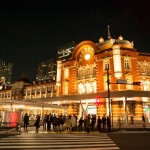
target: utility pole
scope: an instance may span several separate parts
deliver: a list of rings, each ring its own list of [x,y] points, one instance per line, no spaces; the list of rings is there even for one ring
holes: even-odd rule
[[[109,105],[109,121],[110,119],[109,129],[107,130],[111,131],[111,105],[110,92],[110,84],[109,73],[109,69],[108,66],[106,70],[107,72],[107,94]]]

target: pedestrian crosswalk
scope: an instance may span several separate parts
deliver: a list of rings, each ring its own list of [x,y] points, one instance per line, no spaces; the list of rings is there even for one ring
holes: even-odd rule
[[[4,150],[11,149],[17,149],[24,150],[31,149],[29,150],[36,149],[43,149],[41,150],[47,149],[52,150],[50,149],[65,150],[109,150],[117,150],[120,148],[105,134],[61,134],[29,134],[25,135],[20,135],[12,136],[5,138],[1,138],[0,141],[0,149],[6,149]]]

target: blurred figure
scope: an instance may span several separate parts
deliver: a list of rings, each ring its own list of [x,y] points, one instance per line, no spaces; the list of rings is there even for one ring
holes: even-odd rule
[[[36,133],[40,132],[39,131],[40,123],[40,116],[38,115],[36,116],[36,120],[34,124],[34,125],[36,128],[35,134]]]
[[[132,114],[130,120],[131,118],[131,123],[133,126],[134,122],[134,116]]]
[[[75,116],[74,114],[71,118],[72,130],[73,131],[74,131],[77,125],[77,121]]]
[[[43,129],[46,130],[47,120],[47,115],[45,114],[43,118]]]
[[[146,124],[145,117],[143,114],[142,116],[143,128],[144,130],[146,128]]]
[[[50,113],[51,114],[47,115],[47,129],[48,131],[51,130],[51,125],[53,122],[53,115]]]
[[[82,127],[84,120],[83,121],[82,116],[79,120],[79,126],[78,124],[79,130],[80,131],[82,131]]]
[[[91,131],[93,131],[95,126],[96,120],[96,116],[94,115],[92,115],[91,122]]]
[[[109,133],[111,129],[111,124],[110,119],[107,115],[107,120],[106,118],[107,122],[107,129]]]
[[[67,132],[70,132],[71,128],[71,121],[68,116],[65,121]]]
[[[99,115],[97,121],[97,126],[99,133],[101,130],[101,125],[102,121]]]
[[[24,117],[24,131],[27,131],[27,127],[29,124],[29,117],[27,113],[26,113]]]
[[[106,119],[105,115],[103,115],[102,120],[103,131],[104,130],[106,130]]]
[[[89,114],[88,117],[86,119],[86,127],[87,133],[90,133],[91,123],[91,119]]]

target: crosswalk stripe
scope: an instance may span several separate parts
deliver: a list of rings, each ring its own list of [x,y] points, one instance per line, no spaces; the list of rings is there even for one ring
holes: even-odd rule
[[[31,145],[29,144],[33,145],[34,144],[41,145],[45,144],[43,145],[48,144],[52,144],[50,145],[55,144],[56,144],[56,142],[49,142],[51,141],[45,142],[43,143],[42,141],[42,143],[38,141],[36,142],[22,142],[16,143],[19,144],[19,145],[23,144],[27,144]],[[94,142],[96,141],[90,142],[91,141],[87,142],[81,141],[79,142],[78,140],[78,144],[84,144],[82,143],[86,144],[85,143],[89,144],[93,144],[106,143],[113,143],[113,141],[100,141]],[[58,145],[63,145],[61,144],[66,145],[68,144],[68,145],[76,143],[73,141],[74,142],[70,142],[66,141],[69,143],[65,144],[63,143],[65,142],[57,142],[57,146]],[[15,145],[17,144],[15,143],[7,143],[7,145],[11,145],[9,144],[13,145]],[[0,142],[0,145],[5,145],[6,143],[7,142],[2,142],[4,143]]]
[[[0,149],[21,149],[23,150],[28,149],[32,150],[33,149],[39,150],[40,149],[47,149],[52,150],[50,149],[65,150],[71,150],[69,149],[76,150],[117,150],[120,148],[106,135],[87,135],[89,134],[81,135],[75,135],[65,134],[67,135],[61,134],[57,134],[52,136],[48,134],[46,135],[41,135],[43,134],[39,135],[18,135],[6,138],[1,138],[0,143]],[[31,137],[26,137],[29,136]]]
[[[100,140],[98,141],[103,140],[112,140],[108,138],[99,139],[101,138],[95,139],[93,138],[89,139],[75,138],[39,138],[35,140],[55,140],[53,141],[58,140],[85,140],[89,141],[94,140]],[[11,138],[7,139],[8,140],[31,140],[34,138],[23,138],[15,139],[17,138],[13,139],[9,139]],[[6,139],[2,139],[0,140],[4,140]]]
[[[43,146],[39,145],[41,146],[37,145],[32,146],[34,145],[20,145],[22,146],[18,145],[12,146],[13,145],[10,146],[6,145],[4,146],[0,146],[0,149],[2,149],[6,148],[4,149],[9,148],[17,148],[15,149],[21,148],[25,148],[23,149],[28,148],[42,148],[40,149],[47,148],[52,148],[50,149],[55,148],[68,148],[68,145],[41,145]],[[100,146],[103,147],[116,146],[116,144],[106,144],[108,145],[104,144],[95,144],[94,146],[92,145],[86,145],[88,144],[84,145],[80,145],[74,144],[76,145],[69,145],[69,148],[82,148],[89,147],[87,148],[92,147],[96,147]]]
[[[97,140],[93,139],[89,140],[83,139],[82,141],[84,142],[85,141],[89,142],[92,141],[90,142],[95,141],[93,142],[99,141],[97,142],[104,141],[111,141],[111,139],[105,139]],[[36,139],[37,142],[45,141],[46,142],[50,142],[55,141],[56,143],[56,140],[52,139]],[[67,142],[73,142],[71,141],[75,142],[79,142],[82,140],[78,139],[73,139],[75,140],[68,139],[70,140],[67,140]],[[62,140],[57,139],[57,142],[66,142],[66,140],[66,139],[60,139]],[[31,142],[36,140],[33,139],[27,139],[23,141],[29,142],[27,141]],[[8,138],[6,141],[6,139],[2,139],[0,142],[0,143],[4,142],[8,142]],[[16,140],[17,139],[10,139],[9,142],[16,142]],[[24,139],[22,139],[18,139],[17,141],[20,141]]]
[[[101,138],[99,139],[106,138],[110,138],[107,136],[87,136],[89,135],[81,136],[75,136],[69,135],[71,136],[67,135],[68,136],[64,135],[59,135],[55,136],[57,135],[53,136],[49,135],[48,137],[39,136],[36,138],[42,138],[40,137],[47,138],[57,138],[61,137],[66,138],[78,138],[76,137],[81,138],[85,138],[86,136],[87,140],[89,138]],[[13,137],[9,137],[6,139],[12,138],[16,139],[15,138],[17,139],[18,137],[21,138],[31,138],[34,136],[30,137],[23,137],[19,136],[17,137],[11,136]]]
[[[74,148],[71,148],[72,150],[119,150],[120,148],[119,147],[96,147],[96,148],[80,148],[80,149],[77,148],[74,149]],[[59,149],[58,147],[57,150],[67,150],[66,148],[65,149],[64,148],[61,148]],[[35,149],[32,149],[30,148],[30,150],[35,150]],[[50,150],[56,150],[56,149],[50,149]],[[25,150],[25,149],[21,149],[21,150]],[[43,150],[43,149],[42,149]],[[69,150],[69,149],[68,150]]]

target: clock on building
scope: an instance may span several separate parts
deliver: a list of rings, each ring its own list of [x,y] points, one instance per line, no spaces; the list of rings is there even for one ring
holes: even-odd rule
[[[89,53],[86,53],[84,56],[85,61],[86,60],[89,60],[90,58],[91,57]]]

